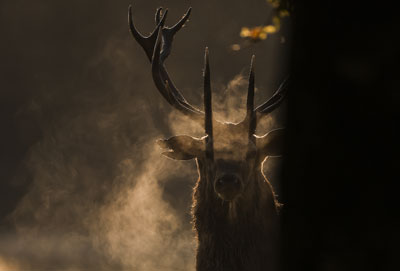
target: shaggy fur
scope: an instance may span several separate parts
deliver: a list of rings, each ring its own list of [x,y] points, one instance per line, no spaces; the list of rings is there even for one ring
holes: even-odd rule
[[[276,270],[276,256],[278,236],[278,204],[271,185],[261,172],[261,166],[252,171],[252,176],[241,196],[233,202],[226,202],[219,198],[214,191],[212,183],[207,177],[207,170],[202,161],[197,160],[199,178],[194,189],[192,210],[193,226],[197,236],[198,242],[196,261],[196,271],[245,271]]]

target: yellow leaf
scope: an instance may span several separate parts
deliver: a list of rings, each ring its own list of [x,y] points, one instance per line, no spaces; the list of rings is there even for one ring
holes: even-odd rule
[[[275,8],[276,8],[280,6],[280,0],[266,0]]]
[[[270,34],[273,33],[277,32],[277,28],[273,25],[267,25],[269,26],[265,26],[263,29],[263,31]]]
[[[242,47],[238,44],[233,44],[232,46],[231,44],[231,49],[234,51],[239,51],[241,48]]]
[[[259,39],[264,40],[267,38],[267,33],[263,32],[261,32],[258,36]]]
[[[250,29],[246,27],[242,27],[240,34],[241,37],[249,37],[251,33]]]
[[[279,17],[284,18],[282,17],[286,17],[290,15],[289,11],[285,9],[281,10],[280,9],[279,16]]]
[[[280,18],[278,16],[274,16],[272,20],[274,26],[275,26],[277,31],[279,31],[280,27]]]

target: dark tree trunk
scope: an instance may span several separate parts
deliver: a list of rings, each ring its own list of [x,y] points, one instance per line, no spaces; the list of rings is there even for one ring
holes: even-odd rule
[[[400,138],[395,130],[400,124],[400,82],[397,70],[400,46],[397,40],[399,33],[398,16],[389,5],[378,2],[374,4],[330,1],[297,1],[292,16],[294,28],[292,58],[292,73],[293,79],[288,101],[288,140],[283,171],[281,199],[284,204],[282,215],[283,243],[282,270],[310,271],[317,270],[399,270],[397,255],[400,237],[397,202],[398,190],[394,188],[395,181],[400,181],[398,170],[400,159],[398,148]]]

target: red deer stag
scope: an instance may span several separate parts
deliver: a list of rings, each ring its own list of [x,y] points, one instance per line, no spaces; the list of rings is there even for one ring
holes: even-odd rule
[[[168,103],[194,121],[205,126],[205,137],[195,138],[185,135],[175,136],[157,143],[166,150],[163,154],[172,159],[181,160],[196,159],[199,177],[194,189],[192,210],[193,222],[198,241],[196,267],[197,271],[243,271],[274,270],[276,266],[278,203],[272,187],[262,173],[262,163],[266,156],[280,156],[283,129],[274,130],[261,137],[255,135],[257,118],[268,114],[280,105],[286,93],[286,83],[282,84],[270,99],[254,109],[254,83],[253,56],[249,79],[247,102],[247,113],[245,119],[239,124],[218,122],[212,118],[210,72],[207,47],[205,51],[204,84],[204,112],[190,105],[173,83],[163,63],[170,53],[174,36],[186,22],[191,12],[190,8],[180,21],[172,27],[165,27],[167,9],[162,13],[162,7],[157,10],[155,18],[156,28],[147,38],[138,32],[133,23],[132,10],[130,5],[128,16],[131,33],[144,50],[151,64],[153,80],[158,90]]]

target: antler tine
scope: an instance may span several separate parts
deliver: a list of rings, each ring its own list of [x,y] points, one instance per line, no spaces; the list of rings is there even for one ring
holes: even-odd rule
[[[155,19],[155,24],[158,25],[159,25],[161,19],[162,7],[160,7],[156,10]]]
[[[173,26],[170,29],[174,32],[176,33],[177,32],[183,27],[189,18],[189,17],[191,13],[191,9],[193,8],[189,7],[187,11],[183,17]]]
[[[165,10],[165,11],[162,18],[160,19],[162,8],[157,9],[156,16],[156,23],[158,20],[157,26],[149,36],[143,36],[136,28],[133,21],[132,9],[132,5],[129,5],[128,12],[128,22],[130,27],[130,31],[135,40],[139,43],[144,50],[149,60],[150,61],[151,61],[153,54],[154,46],[156,42],[157,36],[157,31],[158,27],[163,27],[164,24],[167,16],[168,10]]]
[[[286,77],[279,87],[278,89],[269,100],[259,106],[255,109],[256,112],[264,115],[270,113],[280,105],[284,100],[286,96],[289,83],[289,77]]]
[[[212,113],[212,97],[211,88],[210,75],[209,58],[208,47],[205,48],[204,65],[204,100],[205,122],[205,133],[208,135],[206,139],[206,154],[207,158],[213,160],[213,129],[212,118],[213,120]]]
[[[248,93],[247,100],[247,112],[245,120],[245,123],[248,125],[249,133],[248,135],[250,140],[252,140],[256,129],[256,120],[254,108],[254,100],[255,82],[254,65],[255,59],[255,55],[253,55],[251,61],[251,63],[249,77]]]
[[[152,73],[154,82],[157,88],[170,105],[177,109],[186,115],[199,122],[203,120],[204,113],[198,110],[193,110],[191,105],[189,105],[184,99],[183,101],[179,99],[174,91],[171,87],[171,82],[169,77],[163,78],[160,73],[162,71],[166,71],[163,69],[163,65],[160,61],[161,57],[160,58],[160,54],[162,35],[162,31],[161,27],[158,27],[156,44],[154,49],[154,53],[152,59]]]
[[[188,19],[191,13],[191,8],[190,6],[185,14],[174,26],[170,27],[164,27],[162,28],[163,32],[164,43],[163,43],[161,55],[161,61],[163,62],[169,55],[171,51],[172,47],[172,42],[174,37],[177,32],[181,29]]]
[[[211,138],[213,134],[212,123],[212,103],[210,75],[209,60],[209,56],[208,47],[205,48],[204,65],[204,75],[203,73],[204,79],[204,100],[205,122],[205,131],[210,137]]]

